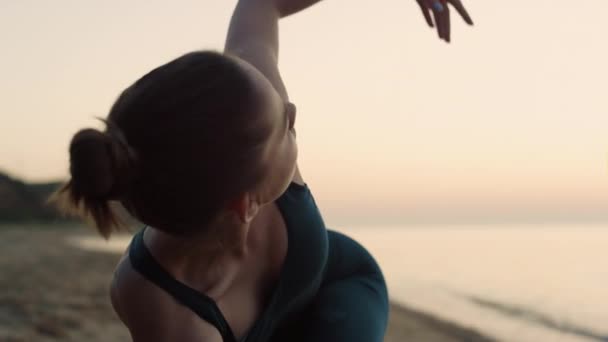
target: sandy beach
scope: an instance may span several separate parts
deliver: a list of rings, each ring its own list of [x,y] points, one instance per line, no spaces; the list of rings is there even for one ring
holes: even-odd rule
[[[0,341],[130,341],[129,333],[115,315],[110,304],[107,290],[113,269],[120,256],[115,253],[90,251],[74,247],[66,242],[67,238],[74,235],[94,235],[90,230],[80,227],[50,226],[46,225],[12,226],[0,226],[0,248],[2,255],[0,262]],[[492,341],[473,330],[461,327],[399,304],[393,303],[385,342],[404,341]]]

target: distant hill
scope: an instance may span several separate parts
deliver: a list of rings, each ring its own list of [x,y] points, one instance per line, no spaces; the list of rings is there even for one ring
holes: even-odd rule
[[[29,222],[48,222],[69,221],[59,214],[58,211],[51,206],[46,204],[48,197],[60,186],[61,182],[37,183],[29,184],[17,179],[11,177],[4,173],[0,172],[0,223]]]

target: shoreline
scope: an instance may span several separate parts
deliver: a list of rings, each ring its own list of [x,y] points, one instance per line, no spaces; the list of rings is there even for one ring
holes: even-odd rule
[[[413,341],[438,342],[457,341],[484,342],[497,341],[491,338],[472,328],[469,328],[437,317],[432,314],[415,309],[403,304],[391,300],[390,307],[389,323],[384,342]]]
[[[15,225],[0,225],[0,249],[4,251],[0,262],[0,288],[4,289],[0,295],[0,341],[80,341],[85,340],[93,342],[112,341],[131,341],[129,333],[113,312],[108,295],[109,280],[120,254],[78,249],[65,241],[71,234],[86,235],[89,231],[83,228],[42,225],[21,226]],[[438,342],[467,341],[495,341],[472,329],[467,328],[391,300],[389,322],[384,342],[411,341]]]

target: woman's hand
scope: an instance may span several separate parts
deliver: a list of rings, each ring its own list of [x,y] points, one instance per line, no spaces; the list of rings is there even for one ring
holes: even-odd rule
[[[467,24],[473,25],[473,21],[462,4],[460,0],[416,0],[418,3],[427,22],[430,27],[437,27],[437,31],[440,39],[444,39],[446,42],[450,42],[450,12],[448,3],[454,7]],[[433,13],[435,24],[433,24],[430,12]]]

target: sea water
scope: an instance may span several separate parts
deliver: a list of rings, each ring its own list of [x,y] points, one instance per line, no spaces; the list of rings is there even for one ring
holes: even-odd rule
[[[361,242],[374,256],[383,270],[392,300],[476,330],[503,341],[525,342],[593,341],[608,341],[608,225],[498,225],[494,226],[423,226],[336,228]],[[71,243],[89,249],[100,249],[110,251],[123,251],[130,237],[111,238],[110,243],[88,237],[71,239]]]
[[[362,243],[375,257],[384,271],[391,298],[396,301],[474,329],[503,341],[608,341],[608,224],[600,225],[529,225],[402,227],[374,227],[339,229]]]

